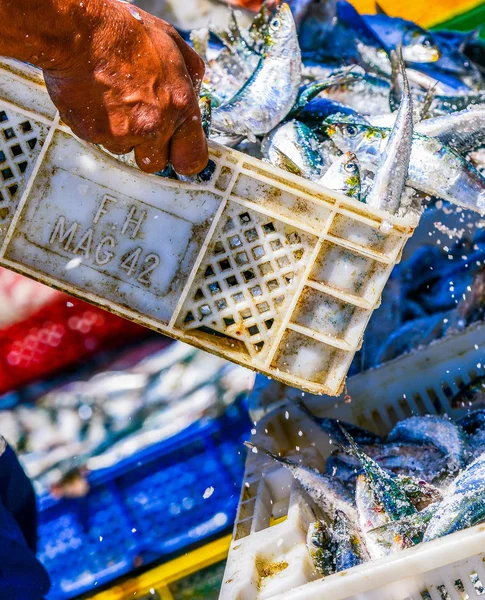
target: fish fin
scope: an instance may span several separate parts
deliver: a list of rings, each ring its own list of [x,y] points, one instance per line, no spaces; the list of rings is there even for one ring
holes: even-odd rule
[[[302,172],[298,165],[293,161],[284,153],[275,146],[274,149],[278,157],[278,160],[276,166],[293,174],[301,176]]]
[[[375,13],[379,15],[389,16],[388,14],[382,6],[376,1],[375,2]]]

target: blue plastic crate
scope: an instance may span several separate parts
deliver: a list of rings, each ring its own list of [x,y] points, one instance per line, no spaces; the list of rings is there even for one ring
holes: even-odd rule
[[[241,450],[242,440],[248,437],[251,424],[242,402],[230,407],[222,417],[198,422],[172,438],[137,453],[110,468],[89,475],[90,493],[84,498],[57,501],[47,495],[40,499],[39,557],[49,572],[53,586],[48,598],[54,600],[69,598],[96,588],[144,564],[160,560],[218,533],[231,526],[235,518],[240,487],[244,471],[244,454]],[[205,489],[214,487],[212,495],[204,500]]]

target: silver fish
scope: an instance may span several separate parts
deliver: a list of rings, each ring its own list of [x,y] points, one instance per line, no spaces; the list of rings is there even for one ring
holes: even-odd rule
[[[448,460],[448,465],[450,469],[458,469],[463,468],[466,463],[468,453],[468,449],[465,434],[461,427],[457,425],[452,421],[443,417],[429,415],[420,417],[416,416],[408,418],[398,423],[391,432],[388,437],[389,442],[404,442],[432,444],[437,448],[442,451]]]
[[[316,181],[328,166],[319,151],[319,141],[315,134],[304,124],[296,120],[292,120],[278,126],[264,138],[261,148],[264,157],[273,164],[311,180]],[[284,157],[288,158],[292,162],[285,161]]]
[[[283,4],[277,10],[275,16],[271,19],[262,56],[254,72],[241,89],[233,98],[221,106],[214,109],[212,117],[212,127],[216,132],[247,135],[250,139],[269,132],[289,113],[297,97],[301,79],[301,58],[295,25],[288,4]]]
[[[387,211],[391,214],[395,214],[400,206],[401,198],[408,176],[408,170],[410,161],[413,137],[413,105],[409,86],[403,61],[399,56],[401,74],[403,81],[403,93],[396,120],[385,149],[380,158],[380,163],[375,175],[372,187],[366,199],[367,203],[374,208]]]
[[[364,15],[363,19],[372,29],[388,51],[402,45],[403,59],[408,62],[429,63],[437,62],[441,55],[440,46],[431,33],[423,29],[413,22],[403,19],[380,14],[373,15]]]
[[[438,139],[442,143],[451,147],[460,153],[465,153],[477,149],[485,144],[485,105],[472,106],[464,110],[422,121],[415,128],[417,133]]]
[[[481,213],[485,213],[485,178],[467,161],[452,149],[432,138],[414,133],[407,180],[406,184],[423,192],[443,199],[457,205]],[[375,172],[388,142],[391,131],[387,129],[355,124],[331,124],[326,129],[327,133],[342,152],[351,151],[356,154],[362,167]]]
[[[423,541],[429,541],[485,521],[485,454],[482,454],[459,475],[450,488],[447,497],[438,507],[426,530]]]
[[[316,571],[323,576],[328,576],[335,572],[334,559],[333,557],[334,551],[332,540],[332,533],[327,525],[324,521],[320,520],[310,524],[307,534],[307,547]]]
[[[332,514],[336,509],[340,509],[348,515],[350,519],[354,520],[358,517],[349,493],[342,483],[337,479],[324,475],[313,469],[295,462],[285,457],[279,456],[257,445],[250,442],[245,442],[246,446],[259,452],[263,452],[277,462],[287,468],[302,487],[319,507],[327,514]]]
[[[321,96],[343,103],[353,108],[360,113],[364,115],[376,115],[386,113],[390,111],[389,104],[389,99],[390,85],[388,81],[382,78],[370,74],[366,74],[361,77],[355,79],[349,82],[335,85],[321,92]],[[360,72],[355,69],[353,72],[357,74]]]
[[[370,558],[368,551],[360,533],[353,522],[349,520],[348,516],[340,510],[336,510],[334,517],[332,535],[333,541],[335,548],[335,571],[338,572],[349,569],[365,562]]]
[[[347,152],[336,160],[329,168],[326,172],[318,181],[320,185],[361,201],[361,185],[360,168],[359,163],[355,155],[351,152]]]

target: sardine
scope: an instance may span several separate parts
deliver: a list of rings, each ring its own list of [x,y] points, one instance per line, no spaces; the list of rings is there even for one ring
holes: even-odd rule
[[[334,162],[325,173],[318,181],[320,185],[361,201],[361,186],[360,167],[356,156],[351,152],[347,152]]]
[[[456,479],[450,488],[447,496],[431,519],[424,535],[423,541],[429,541],[475,525],[485,520],[485,454],[481,454],[478,458],[465,469]]]
[[[369,554],[362,538],[354,523],[348,518],[347,514],[337,509],[334,516],[332,536],[335,548],[335,572],[343,571],[351,568],[369,560]]]
[[[365,200],[370,206],[379,210],[385,210],[391,214],[395,214],[399,208],[403,191],[407,180],[413,140],[413,105],[410,90],[402,57],[400,59],[401,74],[403,81],[403,94],[394,126],[392,130],[385,148],[380,158],[380,163],[376,171],[371,189]]]
[[[231,100],[213,110],[212,127],[216,132],[247,135],[250,139],[257,135],[266,134],[282,121],[291,109],[297,97],[301,78],[301,58],[295,26],[288,4],[283,4],[277,10],[275,15],[270,21],[268,34],[265,43],[262,56],[254,72],[241,89]]]
[[[415,131],[420,134],[435,138],[443,144],[447,145],[462,154],[477,149],[485,144],[485,105],[479,106],[472,106],[464,110],[422,121],[415,126]]]
[[[342,428],[343,433],[346,437],[352,453],[360,460],[364,471],[364,476],[369,483],[371,489],[382,506],[386,515],[389,520],[395,520],[411,514],[415,513],[416,509],[394,477],[383,469],[372,459],[362,452],[350,435]]]
[[[485,178],[467,161],[453,150],[432,138],[414,133],[408,173],[407,185],[426,193],[480,213],[485,213]],[[326,129],[327,133],[342,152],[351,151],[355,153],[362,167],[374,171],[378,168],[381,158],[390,136],[390,129],[354,124],[331,124]]]
[[[307,547],[316,571],[323,576],[328,576],[335,572],[334,553],[334,546],[330,529],[324,521],[320,520],[310,524],[307,534]]]
[[[285,457],[279,456],[257,445],[250,442],[244,442],[248,448],[264,453],[289,470],[295,478],[316,504],[327,514],[331,514],[338,508],[345,512],[350,518],[355,520],[357,516],[351,496],[343,484],[336,478],[332,478],[322,474],[315,470],[306,466],[297,463]]]
[[[393,17],[381,14],[364,15],[363,19],[375,33],[388,53],[401,45],[402,49],[403,58],[406,62],[429,63],[434,63],[440,58],[441,54],[440,48],[438,42],[430,32],[423,29],[413,22],[401,18]]]
[[[319,150],[319,141],[314,133],[305,125],[301,121],[291,120],[280,125],[267,135],[262,142],[261,149],[264,157],[271,163],[301,175],[308,179],[316,181],[328,166],[325,162]],[[288,157],[289,161],[285,161],[284,157]]]
[[[464,431],[456,424],[447,418],[430,415],[424,416],[416,416],[410,417],[398,423],[391,432],[388,437],[389,442],[405,442],[431,444],[443,452],[448,461],[448,465],[451,470],[457,470],[465,466],[467,459],[468,451],[466,439]]]

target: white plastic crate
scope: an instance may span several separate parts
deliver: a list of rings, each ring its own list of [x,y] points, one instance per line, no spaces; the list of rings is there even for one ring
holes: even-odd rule
[[[200,184],[183,183],[143,174],[127,161],[120,161],[77,139],[60,121],[38,71],[13,61],[5,61],[0,71],[0,264],[94,303],[120,315],[293,385],[317,393],[338,394],[373,310],[378,306],[383,287],[420,218],[415,213],[399,219],[282,171],[253,158],[221,146],[211,145],[211,157],[217,166],[210,182]]]
[[[315,600],[464,600],[485,594],[485,523],[321,579],[314,572],[306,544],[307,525],[316,519],[314,505],[287,470],[262,453],[248,452],[245,476],[232,542],[219,600]],[[485,374],[485,325],[479,324],[383,366],[350,378],[347,385],[351,403],[340,400],[305,395],[304,401],[316,415],[336,418],[362,426],[380,434],[387,434],[398,421],[411,415],[446,414],[456,419],[464,415],[467,408],[452,408],[450,400],[456,393],[477,376]],[[275,382],[262,382],[253,391],[261,401],[262,412],[268,403],[274,407],[257,425],[252,441],[270,450],[304,458],[306,464],[321,470],[332,448],[326,435],[290,401],[284,402],[284,386]],[[301,392],[287,388],[286,398],[301,398]]]

